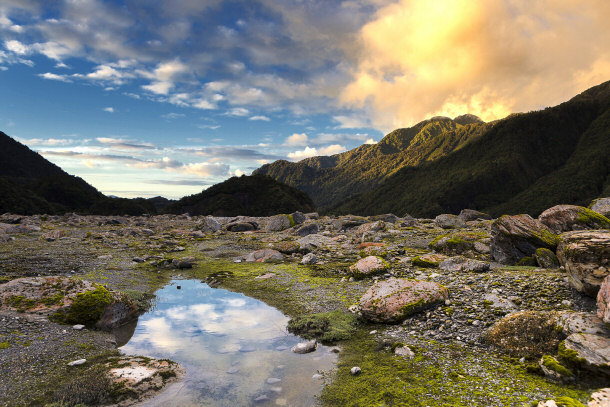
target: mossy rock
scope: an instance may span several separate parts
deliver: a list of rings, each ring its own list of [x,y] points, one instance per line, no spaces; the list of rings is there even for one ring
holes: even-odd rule
[[[446,256],[437,254],[427,254],[423,255],[414,257],[411,261],[413,265],[425,268],[434,268],[438,267],[441,262],[447,258]]]
[[[527,256],[522,258],[516,263],[516,266],[526,266],[535,267],[537,264],[535,257]]]
[[[543,355],[541,362],[542,366],[554,372],[560,376],[566,378],[574,376],[574,373],[569,369],[559,363],[553,356],[549,355]]]
[[[358,322],[355,315],[337,310],[332,312],[312,314],[294,318],[289,321],[287,328],[289,332],[307,339],[316,339],[325,344],[334,343],[343,340],[350,339],[355,332]]]
[[[77,295],[71,305],[66,309],[57,312],[49,318],[56,322],[68,324],[83,324],[90,327],[100,320],[105,309],[114,302],[113,295],[107,289],[99,284],[94,290],[81,293]]]
[[[554,252],[546,248],[538,248],[534,255],[535,260],[538,266],[549,269],[556,269],[560,267],[559,261],[557,257]]]

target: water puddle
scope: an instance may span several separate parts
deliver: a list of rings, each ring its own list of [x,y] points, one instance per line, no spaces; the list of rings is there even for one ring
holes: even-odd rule
[[[304,340],[286,332],[288,318],[276,309],[245,295],[211,287],[197,280],[175,280],[157,292],[157,300],[155,308],[139,318],[135,331],[128,343],[120,348],[124,354],[173,359],[187,369],[184,380],[171,386],[158,396],[142,405],[149,406],[308,406],[315,405],[315,396],[321,389],[323,380],[315,375],[320,371],[328,371],[335,367],[336,355],[327,347],[319,345],[315,352],[302,355],[293,353],[289,348]]]

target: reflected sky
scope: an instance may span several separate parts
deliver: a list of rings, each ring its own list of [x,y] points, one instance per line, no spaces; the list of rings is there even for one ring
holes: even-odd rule
[[[126,345],[120,348],[123,353],[175,360],[185,367],[187,371],[184,381],[171,386],[163,393],[143,406],[246,406],[250,405],[265,406],[277,405],[296,406],[314,405],[314,396],[321,388],[321,381],[311,377],[319,371],[327,371],[335,367],[336,357],[327,347],[319,346],[317,351],[307,355],[298,355],[291,352],[289,348],[304,340],[286,332],[288,318],[279,311],[261,302],[238,293],[212,288],[197,280],[175,280],[156,293],[158,299],[155,308],[140,317],[134,335]]]

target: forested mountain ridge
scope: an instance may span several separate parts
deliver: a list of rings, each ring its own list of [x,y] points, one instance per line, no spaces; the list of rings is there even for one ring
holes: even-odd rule
[[[370,145],[366,144],[346,152],[328,157],[324,156],[308,158],[295,163],[282,160],[267,164],[256,170],[253,174],[264,174],[306,192],[318,206],[330,206],[342,201],[355,193],[367,191],[373,189],[389,176],[406,166],[414,166],[427,161],[433,161],[463,147],[493,127],[495,123],[484,123],[474,115],[465,115],[452,119],[445,117],[436,117],[421,122],[412,127],[394,130],[376,144]]]
[[[353,197],[343,202],[336,202],[330,212],[368,214],[391,212],[402,214],[407,212],[415,216],[433,216],[444,212],[456,213],[465,208],[482,210],[497,216],[504,214],[527,213],[535,216],[545,209],[557,204],[571,204],[586,205],[594,198],[610,195],[610,82],[605,82],[557,106],[534,112],[513,115],[498,121],[481,136],[464,147],[434,161],[411,167],[405,167],[389,177],[376,189]]]

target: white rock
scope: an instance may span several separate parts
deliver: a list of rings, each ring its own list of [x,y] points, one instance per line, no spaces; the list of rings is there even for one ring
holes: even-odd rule
[[[75,330],[81,330],[85,328],[85,325],[79,324],[77,324],[72,326],[72,328]]]
[[[85,363],[86,363],[86,359],[80,359],[68,363],[68,366],[76,366],[81,365]]]
[[[350,373],[353,375],[357,375],[361,373],[361,368],[357,366],[351,368]]]
[[[292,348],[292,352],[296,353],[301,354],[309,353],[315,351],[317,347],[317,341],[315,340],[311,340],[311,341],[299,343]]]

